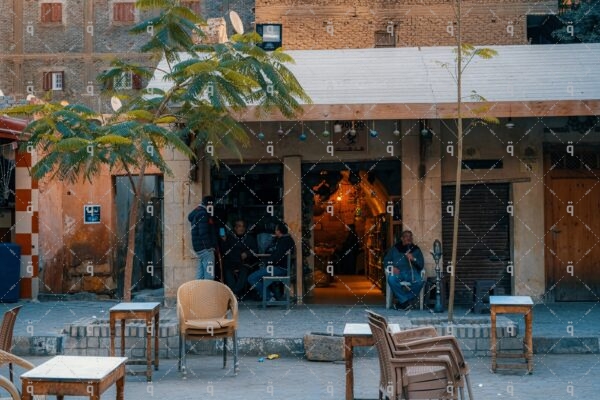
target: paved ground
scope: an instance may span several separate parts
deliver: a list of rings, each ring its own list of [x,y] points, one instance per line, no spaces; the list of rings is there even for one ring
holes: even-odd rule
[[[217,357],[203,357],[193,356],[188,359],[189,374],[185,380],[176,369],[176,362],[172,360],[161,361],[160,371],[155,372],[153,384],[147,384],[144,377],[127,376],[125,396],[126,400],[149,399],[230,399],[344,399],[345,372],[343,363],[319,363],[290,358],[259,362],[254,358],[242,358],[240,375],[231,377],[231,371],[221,369],[221,359]],[[475,399],[480,400],[506,398],[518,400],[597,399],[600,392],[600,355],[549,355],[535,357],[535,369],[533,375],[526,375],[522,372],[490,373],[490,358],[472,358],[468,360],[472,367],[471,378]],[[372,357],[355,360],[355,396],[362,399],[376,399],[379,374],[377,359]],[[104,395],[105,399],[114,398],[114,387]],[[36,358],[32,360],[37,366],[47,358]],[[69,399],[84,399],[77,397],[69,397]]]
[[[361,304],[354,306],[333,306],[311,305],[295,306],[289,311],[279,307],[265,310],[259,308],[257,303],[240,303],[240,337],[261,337],[273,331],[273,337],[302,337],[305,332],[330,332],[333,325],[333,333],[341,333],[346,322],[366,322],[364,311],[367,307]],[[110,301],[97,302],[75,301],[25,303],[16,323],[15,336],[33,335],[38,336],[58,334],[66,324],[71,323],[79,319],[95,316],[100,319],[108,319],[108,309],[117,303]],[[600,337],[600,306],[596,303],[550,303],[536,305],[534,309],[534,322],[533,333],[535,337]],[[446,314],[432,314],[427,311],[412,311],[408,313],[383,308],[380,306],[371,308],[385,315],[393,322],[404,317],[414,317],[437,316],[442,320],[446,318]],[[462,319],[475,316],[464,309],[458,308],[455,312],[455,320],[458,324]],[[174,308],[162,308],[161,319],[176,319],[176,313]],[[519,324],[523,333],[523,319],[517,315],[511,318]],[[15,304],[2,303],[0,307],[2,313]]]

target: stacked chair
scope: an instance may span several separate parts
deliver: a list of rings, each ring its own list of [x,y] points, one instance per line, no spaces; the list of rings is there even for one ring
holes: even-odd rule
[[[385,318],[371,311],[367,311],[369,323],[379,355],[379,360],[381,376],[379,391],[380,399],[457,399],[460,392],[460,398],[464,400],[464,387],[466,383],[470,400],[473,399],[469,376],[469,369],[456,339],[452,336],[438,336],[434,327],[427,327],[392,333]]]

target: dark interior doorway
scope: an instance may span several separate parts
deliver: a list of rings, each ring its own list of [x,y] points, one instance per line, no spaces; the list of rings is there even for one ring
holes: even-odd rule
[[[163,258],[164,254],[163,237],[163,202],[164,196],[163,177],[158,175],[145,176],[141,196],[143,200],[139,205],[138,213],[139,221],[136,228],[135,251],[132,282],[134,287],[133,292],[145,289],[158,289],[163,287]],[[130,180],[126,177],[116,177],[116,218],[118,241],[116,259],[118,292],[121,297],[123,293],[123,280],[127,246],[127,233],[129,229],[129,211],[134,200]],[[134,181],[137,185],[138,177],[134,177]]]
[[[2,139],[0,139],[0,242],[14,242],[15,203],[15,142]]]

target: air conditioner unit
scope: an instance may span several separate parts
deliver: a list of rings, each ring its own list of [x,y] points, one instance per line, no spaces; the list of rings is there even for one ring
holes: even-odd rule
[[[256,24],[256,32],[261,36],[263,41],[258,46],[268,51],[276,50],[282,46],[282,24]]]

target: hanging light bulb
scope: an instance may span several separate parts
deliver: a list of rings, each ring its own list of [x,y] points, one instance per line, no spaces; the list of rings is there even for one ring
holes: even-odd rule
[[[329,130],[328,132],[328,128],[329,122],[327,121],[325,121],[325,128],[322,134],[323,136],[328,137],[330,134]]]
[[[355,124],[353,120],[352,122],[352,126],[350,132],[349,130],[349,134],[351,137],[355,137],[357,133],[355,128]]]
[[[265,134],[262,132],[260,132],[257,134],[257,138],[262,141],[263,140],[265,139]]]
[[[280,122],[279,128],[277,132],[280,137],[283,137],[285,134],[285,132],[283,131],[281,123]]]
[[[397,121],[393,124],[395,125],[395,129],[394,129],[393,133],[395,136],[399,136],[400,135],[400,131],[398,129],[398,123]]]
[[[304,132],[303,123],[301,120],[301,132],[299,136],[299,140],[302,141],[306,141],[307,137],[306,133]]]
[[[509,117],[507,123],[506,121],[505,127],[508,129],[512,129],[516,126],[515,125],[512,120],[512,106],[509,106]]]
[[[376,137],[378,136],[378,132],[375,129],[375,122],[373,119],[372,129],[370,131],[370,136],[372,137]]]

